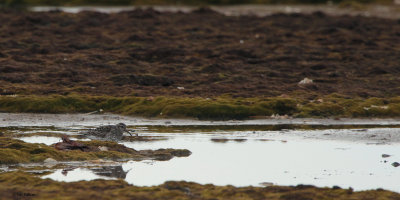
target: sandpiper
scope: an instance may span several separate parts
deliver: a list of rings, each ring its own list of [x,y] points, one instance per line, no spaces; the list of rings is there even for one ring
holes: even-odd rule
[[[116,125],[111,125],[101,126],[95,129],[91,129],[85,132],[82,133],[89,138],[94,139],[106,140],[113,141],[118,141],[122,139],[124,131],[130,134],[132,137],[131,131],[129,131],[126,129],[126,125],[124,123],[120,123]]]

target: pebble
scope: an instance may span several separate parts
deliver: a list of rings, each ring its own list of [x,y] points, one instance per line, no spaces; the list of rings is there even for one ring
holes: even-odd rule
[[[44,163],[51,164],[53,164],[57,163],[57,160],[56,160],[52,158],[48,158],[44,160]]]
[[[100,146],[97,148],[101,151],[108,151],[108,147],[104,146]]]
[[[302,80],[297,84],[302,85],[312,84],[313,82],[313,80],[308,78],[305,78]]]

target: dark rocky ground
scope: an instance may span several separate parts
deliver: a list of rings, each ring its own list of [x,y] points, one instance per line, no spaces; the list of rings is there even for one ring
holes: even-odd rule
[[[219,14],[208,9],[199,9],[187,14],[181,13],[158,12],[150,9],[108,14],[89,12],[74,14],[59,12],[43,12],[37,13],[0,9],[0,94],[67,94],[71,93],[119,96],[127,95],[148,96],[194,96],[211,97],[229,93],[234,96],[253,97],[265,97],[278,96],[283,94],[291,96],[315,96],[338,93],[355,97],[391,97],[400,95],[400,20],[347,16],[328,16],[319,12],[310,15],[298,14],[277,14],[265,17],[247,16],[236,17]],[[315,84],[301,87],[297,83],[306,77],[313,79]]]

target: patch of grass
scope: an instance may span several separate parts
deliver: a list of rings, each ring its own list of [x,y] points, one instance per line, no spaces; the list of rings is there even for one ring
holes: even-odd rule
[[[135,116],[170,118],[191,118],[215,120],[246,119],[256,116],[271,116],[272,114],[287,115],[297,117],[400,117],[400,98],[370,98],[366,99],[358,98],[350,98],[336,94],[333,94],[311,100],[296,98],[234,98],[227,95],[212,99],[208,98],[164,97],[151,98],[130,96],[126,97],[94,96],[75,95],[63,96],[58,95],[52,96],[34,96],[0,97],[0,112],[20,112],[43,113],[82,113],[96,111],[102,109],[107,112]]]
[[[230,119],[245,119],[251,116],[258,115],[265,116],[275,114],[292,114],[296,112],[296,101],[291,99],[277,98],[272,98],[260,99],[256,98],[250,99],[236,99],[228,97],[223,97],[215,99],[195,98],[163,97],[158,97],[154,99],[150,99],[143,97],[100,97],[71,95],[72,96],[32,96],[10,97],[0,97],[0,112],[7,112],[50,113],[75,113],[79,112],[84,113],[103,109],[104,111],[136,116],[155,117],[168,117],[208,119],[215,119],[219,120]]]

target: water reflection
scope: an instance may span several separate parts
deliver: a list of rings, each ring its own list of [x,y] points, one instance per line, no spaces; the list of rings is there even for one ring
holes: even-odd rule
[[[125,179],[127,174],[130,170],[124,171],[121,164],[121,166],[103,166],[96,168],[91,168],[90,170],[94,172],[96,174],[101,176],[105,176],[109,177]]]
[[[90,174],[94,173],[94,174],[99,176],[99,178],[104,177],[116,178],[125,179],[127,174],[130,170],[124,171],[121,164],[116,166],[100,166],[88,168],[80,168],[76,166],[70,166],[65,168],[61,170],[61,174],[65,177],[69,176],[69,173],[76,173],[77,169],[82,170],[84,171],[81,171],[87,173],[87,170],[90,170]],[[59,170],[52,174],[55,176],[59,175]],[[85,175],[84,173],[82,177],[86,177],[86,173]]]
[[[85,168],[77,168],[69,171],[65,171],[62,169],[57,170],[53,173],[48,175],[43,176],[42,178],[49,178],[58,181],[70,182],[81,181],[85,180],[88,181],[98,179],[114,179],[109,177],[105,176],[98,175],[89,169]]]

